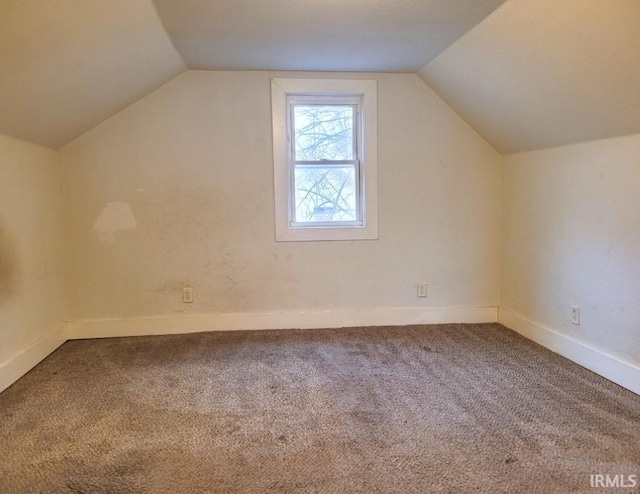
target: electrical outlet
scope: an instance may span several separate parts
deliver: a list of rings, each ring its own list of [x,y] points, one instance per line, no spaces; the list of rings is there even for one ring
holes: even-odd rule
[[[182,291],[182,302],[185,303],[192,303],[194,302],[193,293],[193,288],[189,287],[184,287]]]
[[[572,324],[580,326],[580,308],[576,306],[572,306],[571,309],[571,320]]]
[[[427,297],[427,284],[425,283],[419,283],[417,287],[417,297],[423,298]]]

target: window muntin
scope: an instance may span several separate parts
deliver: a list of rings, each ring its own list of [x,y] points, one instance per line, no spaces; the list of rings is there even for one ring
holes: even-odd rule
[[[289,151],[290,197],[289,225],[293,228],[363,226],[362,200],[360,130],[362,126],[360,119],[361,97],[349,95],[329,95],[287,96],[288,114],[287,139],[291,146]]]

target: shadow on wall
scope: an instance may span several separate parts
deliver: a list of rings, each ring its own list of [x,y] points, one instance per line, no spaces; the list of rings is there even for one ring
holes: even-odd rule
[[[16,275],[18,270],[18,257],[5,229],[0,224],[0,306],[5,301],[9,299],[15,288]]]

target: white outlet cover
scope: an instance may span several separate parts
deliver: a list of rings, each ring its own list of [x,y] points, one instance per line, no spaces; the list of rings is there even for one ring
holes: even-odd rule
[[[571,309],[571,316],[572,324],[580,326],[580,308],[574,305]]]
[[[182,299],[183,303],[193,303],[193,288],[189,287],[184,287],[182,293]]]
[[[417,296],[421,298],[423,298],[427,297],[427,284],[422,283],[417,285]]]

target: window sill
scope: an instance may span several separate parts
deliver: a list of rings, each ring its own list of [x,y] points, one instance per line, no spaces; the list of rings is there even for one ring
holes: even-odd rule
[[[361,240],[378,240],[378,229],[370,227],[323,227],[301,228],[290,228],[285,225],[284,228],[276,228],[276,242],[297,241],[338,241]]]

